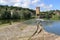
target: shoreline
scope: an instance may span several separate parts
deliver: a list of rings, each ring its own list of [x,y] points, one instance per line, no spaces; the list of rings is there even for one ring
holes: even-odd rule
[[[43,29],[43,31],[39,34],[31,38],[33,39],[30,40],[44,40],[42,39],[47,40],[60,40],[60,36],[55,34],[51,33],[48,32]],[[40,27],[42,27],[41,25]]]
[[[29,25],[22,23],[18,23],[14,25],[10,25],[10,27],[8,27],[0,29],[0,40],[4,40],[2,39],[7,40],[28,40],[31,35],[35,32],[37,28],[36,29],[36,25]],[[37,32],[32,38],[31,36],[31,40],[44,40],[42,39],[46,40],[50,40],[49,39],[53,40],[58,39],[60,38],[60,36],[50,33],[46,32],[42,27],[43,26],[38,26],[43,29],[39,34]],[[21,26],[22,28],[24,27],[24,29],[22,30],[20,30]],[[21,37],[25,37],[23,38],[19,38]],[[27,35],[27,38],[24,38],[26,37]],[[38,29],[38,31],[39,31],[39,30]],[[1,34],[2,34],[2,35],[1,36]],[[22,27],[22,26],[23,26],[23,27]]]

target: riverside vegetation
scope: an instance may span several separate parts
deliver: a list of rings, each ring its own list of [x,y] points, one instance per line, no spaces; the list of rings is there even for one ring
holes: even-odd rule
[[[17,7],[5,5],[0,5],[0,24],[10,23],[11,25],[11,22],[17,22],[18,21],[31,19],[36,17],[36,13],[35,10],[27,8]],[[44,19],[53,20],[60,20],[60,15],[58,14],[57,16],[57,13],[53,13],[56,11],[60,13],[60,10],[49,10],[51,11],[40,12],[40,18]],[[13,13],[11,15],[11,10]]]

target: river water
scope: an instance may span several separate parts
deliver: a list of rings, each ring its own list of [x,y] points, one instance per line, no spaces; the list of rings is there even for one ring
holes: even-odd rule
[[[48,22],[47,20],[46,22],[42,22],[42,25],[44,29],[48,32],[53,33],[59,35],[60,35],[60,21],[50,21]]]
[[[41,21],[40,23],[41,23],[43,28],[44,28],[44,30],[51,33],[53,33],[58,35],[60,35],[60,21],[52,21],[52,20]],[[36,25],[36,20],[35,19],[29,20],[28,21],[25,21],[25,24],[28,24],[28,25]],[[39,22],[39,21],[38,22]]]

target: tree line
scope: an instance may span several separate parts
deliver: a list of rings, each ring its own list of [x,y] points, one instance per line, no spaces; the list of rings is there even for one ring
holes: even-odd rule
[[[17,7],[5,5],[0,5],[0,22],[5,23],[10,23],[11,25],[11,21],[15,21],[26,20],[34,18],[35,14],[35,10],[34,10],[27,8]]]
[[[4,20],[7,19],[7,20],[12,19],[28,19],[32,18],[32,14],[35,15],[35,11],[31,9],[19,7],[8,6],[6,5],[4,6],[0,5],[0,19]],[[12,14],[11,15],[11,10],[13,10]]]
[[[60,20],[60,10],[52,10],[48,11],[42,12],[40,14],[40,18],[46,19],[49,20]]]
[[[36,16],[36,14],[35,10],[27,8],[17,7],[5,5],[0,5],[0,20],[10,20],[8,21],[12,20],[16,21],[14,20],[27,20],[33,18],[37,17]],[[45,19],[51,19],[56,20],[60,20],[60,15],[56,15],[58,14],[53,12],[55,12],[55,10],[50,10],[51,11],[40,12],[40,18]],[[58,12],[60,12],[60,10],[56,10]],[[12,13],[11,15],[11,11],[12,9]]]

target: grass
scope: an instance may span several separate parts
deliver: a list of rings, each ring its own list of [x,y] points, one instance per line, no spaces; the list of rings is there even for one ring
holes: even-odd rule
[[[12,25],[17,23],[19,22],[12,22],[12,24],[8,23],[0,24],[0,29],[2,27],[6,27],[10,25]]]
[[[1,24],[0,27],[10,25],[8,23],[6,24]]]
[[[8,27],[10,25],[8,24],[2,24],[1,23],[0,28]]]

